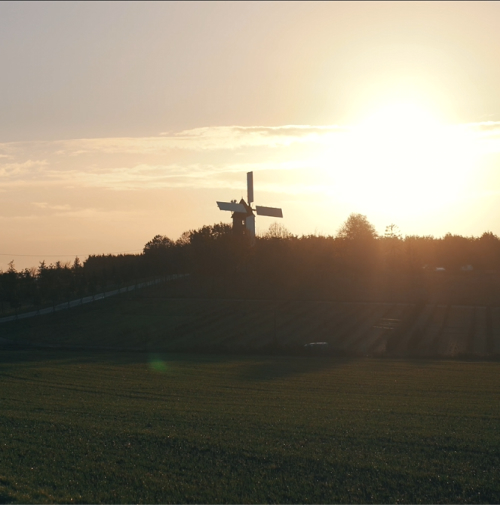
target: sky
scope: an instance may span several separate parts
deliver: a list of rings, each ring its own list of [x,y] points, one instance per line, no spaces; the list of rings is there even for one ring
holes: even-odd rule
[[[476,237],[487,231],[500,235],[500,2],[468,2],[63,2],[1,2],[0,10],[0,269],[5,270],[12,259],[18,268],[97,254],[139,252],[156,233],[177,239],[182,232],[218,222],[230,222],[230,213],[218,210],[216,202],[246,197],[246,172],[254,171],[255,204],[283,208],[284,219],[279,221],[292,233],[334,235],[351,212],[363,213],[382,235],[388,224],[396,224],[403,234],[444,236],[447,232]],[[264,233],[274,219],[257,217],[257,232]]]

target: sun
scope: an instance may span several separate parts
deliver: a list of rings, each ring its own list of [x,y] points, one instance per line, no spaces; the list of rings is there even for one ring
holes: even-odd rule
[[[384,106],[374,111],[357,126],[358,131],[367,129],[372,132],[377,130],[386,134],[399,134],[403,130],[417,134],[436,127],[440,124],[437,118],[424,108],[413,103],[401,102],[396,102]]]
[[[427,109],[414,103],[390,103],[375,111],[359,124],[352,127],[326,154],[330,164],[331,183],[339,189],[338,194],[343,200],[364,211],[380,213],[401,217],[421,216],[438,211],[460,198],[474,169],[476,157],[474,138],[466,131],[455,126],[446,125]]]

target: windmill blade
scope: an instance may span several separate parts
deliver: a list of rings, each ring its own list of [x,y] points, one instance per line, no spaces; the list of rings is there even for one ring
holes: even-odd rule
[[[257,215],[259,215],[273,217],[283,218],[282,208],[276,208],[260,206],[256,206],[256,211]]]
[[[243,213],[247,213],[247,211],[245,207],[241,204],[232,202],[220,202],[218,201],[216,202],[220,210],[227,211]]]
[[[253,179],[253,172],[248,172],[247,175],[247,191],[248,205],[252,205],[251,204],[254,200]]]

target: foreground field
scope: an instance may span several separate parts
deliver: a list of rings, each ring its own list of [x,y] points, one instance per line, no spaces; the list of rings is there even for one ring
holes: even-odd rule
[[[241,357],[214,355],[103,354],[56,351],[3,351],[0,366],[0,502],[147,502],[261,503],[266,502],[500,502],[500,363],[447,361],[355,360],[310,357]]]

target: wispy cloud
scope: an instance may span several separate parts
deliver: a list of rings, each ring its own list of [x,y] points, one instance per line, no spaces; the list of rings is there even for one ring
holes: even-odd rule
[[[467,123],[469,124],[459,125],[460,127],[469,129],[478,133],[488,135],[500,135],[500,121],[484,121],[486,122]]]
[[[244,173],[249,171],[292,170],[307,168],[307,163],[300,161],[286,161],[282,162],[240,163],[228,163],[215,165],[198,163],[186,165],[158,165],[142,164],[129,167],[107,168],[84,171],[75,171],[71,173],[71,180],[80,185],[90,187],[101,187],[116,191],[126,190],[172,188],[197,188],[238,187],[241,183],[236,183],[226,177],[232,174]],[[68,172],[63,175],[68,177]]]
[[[294,143],[323,142],[333,135],[348,131],[349,128],[336,125],[326,126],[294,125],[287,125],[275,127],[256,126],[246,127],[238,126],[216,127],[205,127],[182,131],[176,134],[162,133],[175,147],[200,150],[209,149],[235,149],[245,147],[279,147],[288,146]]]
[[[286,148],[294,144],[322,144],[329,143],[353,131],[353,127],[334,125],[319,126],[307,125],[285,125],[272,127],[262,126],[226,126],[204,127],[174,132],[164,132],[152,137],[125,137],[77,139],[58,141],[17,142],[0,145],[0,157],[14,157],[21,152],[29,151],[46,153],[56,157],[76,156],[89,153],[118,154],[163,155],[173,150],[198,151],[231,151],[248,147]],[[500,134],[500,122],[488,121],[457,125],[457,127],[490,137]]]
[[[285,147],[295,143],[319,143],[327,141],[330,136],[348,131],[348,128],[334,125],[330,126],[287,125],[276,127],[255,126],[251,127],[234,126],[208,127],[198,128],[171,133],[164,132],[157,136],[136,138],[128,137],[78,139],[48,142],[24,142],[4,144],[0,144],[0,150],[6,152],[5,156],[9,156],[14,152],[30,147],[39,150],[47,150],[58,156],[78,155],[96,152],[106,154],[115,153],[164,154],[172,150],[204,151],[209,150],[231,150],[247,147]]]
[[[340,126],[286,125],[273,127],[259,126],[231,126],[198,128],[171,133],[165,132],[156,137],[79,139],[49,142],[24,142],[0,144],[0,191],[31,186],[88,187],[104,188],[117,191],[157,188],[232,188],[240,185],[236,182],[233,174],[250,171],[280,171],[324,169],[321,164],[332,164],[332,159],[337,159],[337,170],[341,170],[340,153],[347,159],[361,148],[354,129]],[[472,133],[483,143],[485,152],[500,152],[500,122],[486,121],[449,127]],[[289,184],[276,186],[273,191],[294,193]],[[330,150],[332,158],[322,158],[317,153],[326,148]]]
[[[66,204],[67,205],[52,205],[46,202],[32,202],[32,205],[41,209],[48,210],[63,211],[72,209],[71,208],[71,206]]]
[[[30,175],[37,171],[41,168],[49,164],[47,160],[33,160],[29,159],[23,162],[0,163],[0,178],[4,177],[9,178]]]
[[[86,208],[75,208],[65,205],[50,205],[48,204],[40,208],[45,212],[36,211],[36,213],[14,214],[4,215],[0,214],[0,221],[11,222],[12,220],[27,221],[39,221],[44,220],[48,217],[53,218],[80,218],[99,221],[121,220],[127,217],[135,217],[146,214],[140,210],[132,210],[122,209],[116,210],[112,209],[88,207]],[[33,205],[37,206],[34,202]]]

